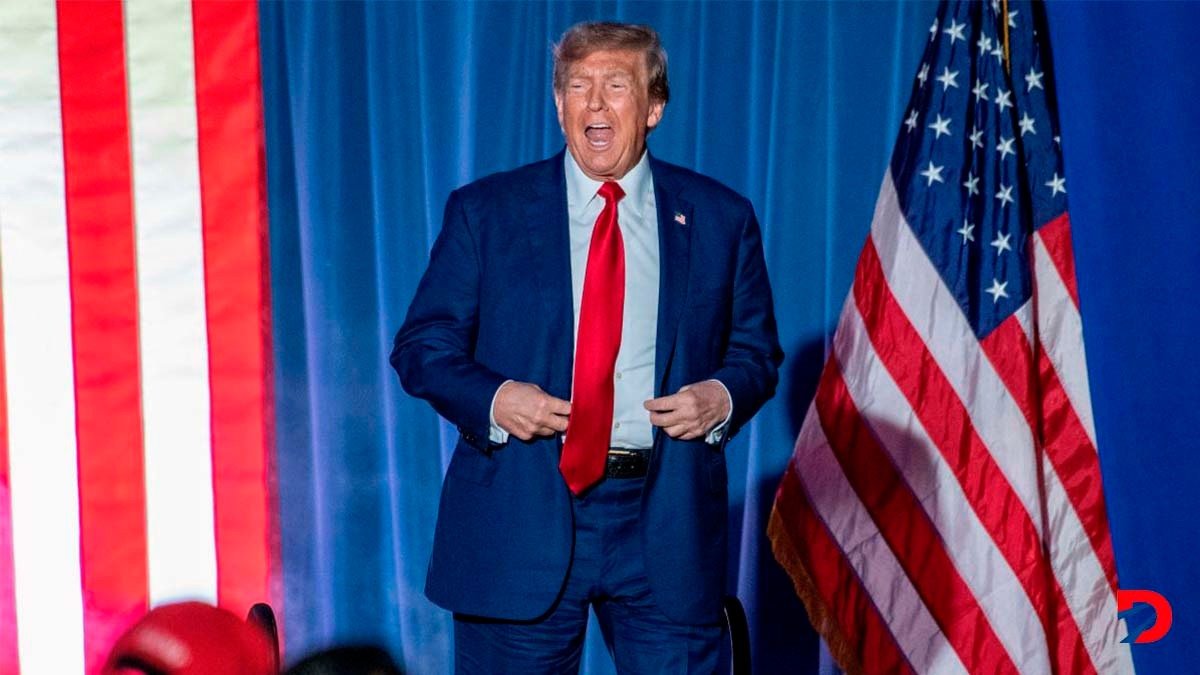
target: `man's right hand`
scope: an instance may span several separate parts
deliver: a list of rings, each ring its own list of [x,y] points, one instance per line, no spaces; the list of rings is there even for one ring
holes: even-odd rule
[[[551,436],[557,432],[566,432],[571,402],[553,397],[534,384],[512,381],[502,385],[495,395],[493,407],[493,418],[498,425],[510,434],[524,441],[528,441],[540,436]]]

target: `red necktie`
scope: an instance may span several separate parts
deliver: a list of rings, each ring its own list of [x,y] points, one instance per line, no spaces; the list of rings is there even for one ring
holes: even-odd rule
[[[614,367],[621,340],[625,284],[625,266],[623,242],[618,224],[617,203],[625,194],[617,183],[608,181],[597,192],[606,202],[594,226],[589,249],[579,319],[575,355],[570,419],[559,466],[570,490],[577,495],[601,479],[604,474],[610,440],[614,402]]]

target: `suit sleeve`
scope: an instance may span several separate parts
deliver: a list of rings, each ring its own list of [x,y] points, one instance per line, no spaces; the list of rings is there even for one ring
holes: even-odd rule
[[[774,395],[783,354],[778,341],[772,294],[765,264],[760,228],[750,206],[740,231],[737,246],[737,263],[732,296],[731,323],[729,342],[720,367],[712,376],[726,386],[732,400],[732,414],[723,440],[727,440],[752,418],[762,405]]]
[[[440,415],[457,426],[466,441],[482,449],[487,448],[490,426],[490,412],[493,396],[506,379],[475,361],[474,352],[479,320],[481,265],[477,240],[471,230],[460,191],[454,191],[447,201],[442,228],[431,251],[429,264],[419,284],[405,320],[395,338],[390,360],[405,391],[411,395],[427,400]]]

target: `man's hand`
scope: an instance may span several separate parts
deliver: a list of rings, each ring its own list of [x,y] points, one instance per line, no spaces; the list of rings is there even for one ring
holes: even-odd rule
[[[510,434],[524,441],[528,441],[539,436],[550,436],[557,432],[566,432],[570,406],[569,402],[549,395],[535,384],[514,381],[503,384],[496,393],[493,408],[493,416],[496,423]]]
[[[664,429],[667,434],[673,438],[688,440],[699,438],[724,420],[729,412],[730,403],[724,387],[716,381],[708,380],[682,387],[676,394],[649,400],[644,403],[644,407],[651,413],[650,420],[653,425]]]

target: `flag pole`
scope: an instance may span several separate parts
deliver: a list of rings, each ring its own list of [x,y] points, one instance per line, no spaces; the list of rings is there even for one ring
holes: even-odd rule
[[[1002,14],[1001,19],[1003,34],[1004,58],[1004,62],[1006,74],[1011,75],[1010,52],[1009,26],[1008,23],[1008,0],[1002,0]]]

